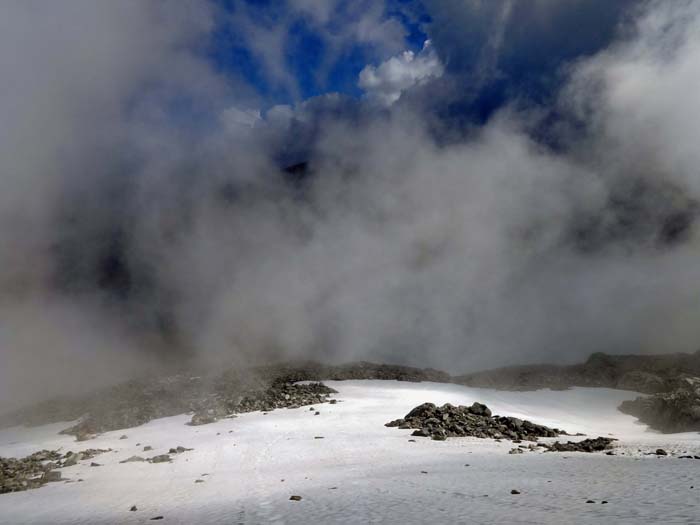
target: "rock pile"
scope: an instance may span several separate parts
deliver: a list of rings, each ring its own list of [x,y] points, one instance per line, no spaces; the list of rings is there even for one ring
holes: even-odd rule
[[[446,404],[439,408],[434,403],[423,403],[412,410],[403,418],[389,422],[385,426],[403,429],[415,429],[412,436],[429,437],[434,440],[444,440],[450,437],[462,437],[469,436],[483,438],[536,441],[540,437],[555,437],[565,432],[513,417],[497,416],[492,415],[491,410],[483,404],[475,403],[471,407]]]
[[[210,423],[224,417],[238,413],[243,413],[257,411],[263,411],[267,412],[282,408],[294,408],[328,402],[329,396],[337,391],[321,383],[295,384],[278,381],[265,390],[255,390],[215,401],[212,405],[203,407],[196,411],[189,424],[194,425],[200,425]]]
[[[576,442],[569,441],[566,443],[555,442],[551,444],[541,444],[547,451],[560,452],[584,452],[588,453],[604,451],[614,448],[612,444],[617,439],[605,437],[598,437],[593,439],[586,439]]]
[[[39,487],[48,482],[61,480],[60,472],[52,472],[56,465],[63,457],[59,452],[43,450],[21,459],[0,457],[0,494],[22,491]]]

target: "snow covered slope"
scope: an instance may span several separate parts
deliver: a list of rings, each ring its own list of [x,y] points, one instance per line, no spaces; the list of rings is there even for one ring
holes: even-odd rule
[[[76,443],[72,437],[56,435],[65,424],[29,429],[17,428],[0,431],[0,456],[23,456],[40,449],[82,450],[86,448],[111,448],[115,450],[92,459],[103,466],[89,467],[90,460],[61,470],[71,483],[51,483],[40,489],[0,496],[0,523],[72,523],[76,524],[151,523],[151,518],[163,516],[161,523],[624,523],[700,523],[700,461],[644,455],[660,447],[678,455],[687,453],[700,455],[700,434],[659,435],[615,409],[622,400],[635,398],[635,393],[611,390],[578,388],[567,391],[503,392],[443,384],[384,381],[325,382],[339,391],[337,404],[305,408],[246,414],[201,427],[186,426],[187,415],[153,421],[138,428],[104,434],[88,442]],[[439,442],[410,437],[410,431],[384,427],[385,422],[405,415],[411,408],[426,401],[458,404],[485,403],[497,414],[516,416],[592,437],[612,435],[620,439],[617,456],[531,452],[509,456],[510,442],[461,438]],[[118,463],[132,455],[154,456],[179,445],[195,449],[175,456],[172,464]],[[301,501],[289,501],[291,495],[302,496]],[[142,452],[147,444],[154,451]]]

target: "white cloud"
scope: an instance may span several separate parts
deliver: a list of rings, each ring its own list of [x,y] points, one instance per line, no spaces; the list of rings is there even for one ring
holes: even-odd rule
[[[411,51],[405,51],[399,55],[391,58],[376,67],[371,65],[366,66],[360,73],[358,85],[365,91],[368,98],[387,106],[391,105],[398,100],[403,92],[415,85],[427,79],[439,77],[443,74],[444,68],[428,39],[421,50],[417,55]]]
[[[234,107],[229,107],[223,111],[221,117],[224,126],[228,131],[250,128],[254,127],[261,122],[261,115],[259,110],[249,109],[241,109]]]

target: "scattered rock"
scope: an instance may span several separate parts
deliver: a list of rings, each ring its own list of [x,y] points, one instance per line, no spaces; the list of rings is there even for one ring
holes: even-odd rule
[[[523,454],[523,449],[519,448],[512,448],[511,450],[510,448],[509,454]]]

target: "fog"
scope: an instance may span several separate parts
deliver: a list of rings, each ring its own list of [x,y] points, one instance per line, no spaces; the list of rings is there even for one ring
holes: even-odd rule
[[[390,55],[364,71],[364,86],[372,89],[360,101],[333,93],[259,112],[261,97],[244,79],[222,73],[209,59],[207,44],[224,12],[205,2],[86,2],[2,2],[0,15],[0,410],[61,393],[75,393],[164,367],[259,363],[273,360],[307,358],[337,362],[361,359],[441,368],[455,373],[508,364],[582,361],[590,352],[653,353],[697,350],[700,341],[698,239],[693,223],[700,191],[700,4],[695,2],[647,2],[631,11],[604,50],[561,66],[562,85],[545,107],[516,98],[482,124],[456,130],[430,113],[445,85],[458,86],[465,78],[450,73],[449,52],[426,47],[429,56]],[[496,47],[474,85],[498,70]],[[299,160],[307,163],[296,179],[282,169]],[[299,9],[314,9],[314,2],[301,2]]]

